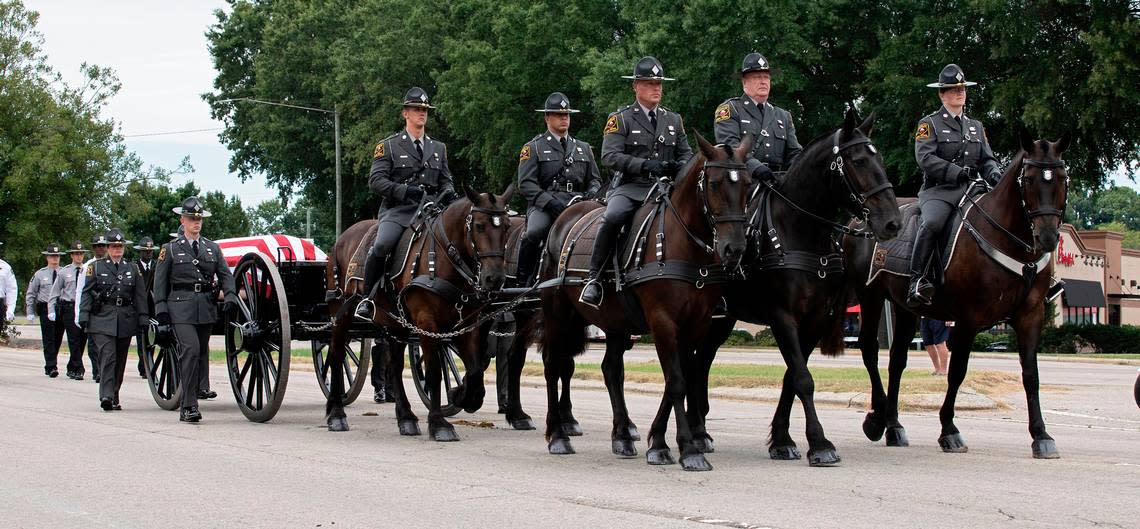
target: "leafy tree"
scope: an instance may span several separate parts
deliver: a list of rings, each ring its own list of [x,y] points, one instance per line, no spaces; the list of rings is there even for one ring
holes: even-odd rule
[[[1097,230],[1118,232],[1123,235],[1122,247],[1133,249],[1140,249],[1140,231],[1131,228],[1123,222],[1117,221],[1096,226]]]

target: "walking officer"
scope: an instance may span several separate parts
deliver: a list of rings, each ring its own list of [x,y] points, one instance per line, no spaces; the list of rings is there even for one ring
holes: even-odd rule
[[[152,238],[145,236],[140,239],[139,244],[132,247],[140,254],[137,263],[140,276],[142,277],[145,285],[149,291],[153,281],[154,264],[153,257],[156,247],[153,242]],[[144,353],[142,336],[147,330],[147,325],[143,325],[139,330],[136,349],[138,356],[137,368],[140,378],[146,378],[146,373],[145,364],[143,358]],[[153,302],[148,292],[148,314],[153,314]]]
[[[14,319],[18,293],[18,284],[11,267],[8,263],[0,258],[0,334],[3,334],[8,323]]]
[[[80,304],[80,326],[87,331],[96,347],[101,364],[99,390],[100,406],[104,411],[121,410],[119,394],[124,375],[128,351],[132,340],[149,319],[146,287],[136,265],[123,258],[126,245],[131,244],[119,229],[113,228],[106,232],[105,237],[108,243],[107,256],[94,262],[85,269],[86,278]]]
[[[988,143],[982,122],[965,116],[966,88],[978,84],[967,80],[961,68],[955,64],[949,64],[941,71],[938,81],[926,86],[938,89],[942,107],[919,121],[915,135],[915,158],[923,174],[923,184],[918,194],[921,220],[912,251],[907,304],[913,307],[931,304],[935,286],[927,277],[934,252],[943,240],[943,235],[951,217],[966,192],[968,181],[981,180],[988,186],[996,185],[1002,170]]]
[[[583,141],[569,136],[570,114],[580,112],[571,107],[568,98],[560,92],[553,92],[546,100],[544,107],[535,111],[544,113],[547,129],[522,147],[519,157],[518,186],[528,203],[526,231],[520,243],[517,278],[520,286],[529,286],[538,261],[540,248],[554,219],[576,198],[592,198],[601,186],[600,173],[590,145]]]
[[[786,110],[773,105],[768,101],[771,88],[770,64],[760,53],[749,53],[744,59],[740,73],[744,95],[727,99],[715,110],[714,127],[716,141],[735,149],[741,142],[744,135],[749,133],[754,139],[752,150],[749,154],[746,163],[754,180],[759,181],[773,178],[773,171],[786,171],[802,149],[797,139],[791,114]]]
[[[37,270],[31,279],[25,295],[26,311],[30,320],[39,319],[45,363],[44,368],[45,375],[54,378],[58,376],[57,361],[58,352],[62,342],[64,327],[47,318],[47,309],[52,287],[59,274],[59,266],[60,258],[63,254],[58,244],[51,243],[40,253],[46,257],[47,266]]]
[[[84,269],[91,264],[105,257],[107,253],[107,242],[105,233],[99,233],[93,237],[92,246],[94,257],[83,264]],[[87,348],[88,354],[92,367],[92,377],[95,383],[100,383],[100,364],[92,337],[88,333],[87,338]],[[87,275],[84,273],[80,275],[76,285],[75,295],[74,299],[81,300],[81,294]],[[74,324],[79,327],[79,311],[75,312]]]
[[[53,285],[48,304],[48,319],[65,329],[70,353],[66,375],[72,380],[83,380],[84,371],[83,354],[87,344],[87,336],[83,329],[75,323],[79,300],[75,296],[75,287],[84,268],[83,264],[88,251],[80,240],[75,240],[67,251],[72,263],[61,268]]]
[[[376,145],[369,180],[369,188],[383,198],[378,215],[377,234],[367,256],[365,266],[363,291],[365,297],[356,308],[355,315],[371,321],[374,310],[372,299],[380,288],[384,264],[424,198],[438,196],[441,203],[445,205],[457,198],[448,166],[446,144],[428,137],[425,131],[429,110],[433,108],[425,91],[418,87],[411,87],[404,97],[402,115],[405,120],[405,129],[389,136]]]
[[[199,392],[192,381],[200,381],[202,369],[208,369],[209,340],[212,328],[218,317],[216,300],[219,289],[224,296],[223,311],[228,314],[235,314],[238,304],[233,277],[217,244],[201,235],[203,219],[211,215],[203,206],[198,197],[190,197],[172,211],[179,215],[182,229],[178,238],[162,246],[156,263],[153,281],[153,290],[156,318],[161,324],[172,324],[177,342],[178,365],[183,386],[180,421],[197,422],[202,419],[198,406]]]
[[[674,80],[665,76],[662,64],[655,57],[644,57],[637,62],[632,76],[622,76],[633,81],[634,103],[620,108],[609,116],[603,131],[602,164],[614,173],[614,189],[608,194],[606,210],[593,247],[589,272],[579,300],[585,304],[597,307],[602,301],[603,289],[599,279],[601,271],[613,250],[620,231],[632,218],[637,209],[645,201],[659,179],[672,179],[680,166],[684,165],[694,154],[688,142],[681,116],[660,105],[663,92],[662,82]]]

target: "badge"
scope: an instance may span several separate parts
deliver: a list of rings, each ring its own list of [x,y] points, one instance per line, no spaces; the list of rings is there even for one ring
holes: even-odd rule
[[[617,132],[619,130],[618,123],[618,119],[616,115],[611,115],[606,123],[603,131],[603,135]]]
[[[665,142],[665,138],[664,135],[660,135],[658,139],[659,144],[660,143],[664,143]]]
[[[167,255],[167,249],[164,245],[161,249],[157,260],[160,262],[164,261]]]
[[[921,122],[919,125],[915,135],[915,141],[925,140],[930,138],[930,130],[929,125],[925,122]]]
[[[723,103],[717,107],[715,113],[715,123],[718,123],[727,120],[731,118],[731,106],[727,103]]]
[[[770,136],[769,132],[765,129],[762,129],[760,133],[761,135],[765,137],[769,137]]]
[[[381,142],[376,145],[374,153],[374,159],[383,157],[385,154],[385,149],[384,142]]]
[[[525,161],[529,159],[531,155],[531,150],[529,145],[525,145],[520,152],[519,161]]]

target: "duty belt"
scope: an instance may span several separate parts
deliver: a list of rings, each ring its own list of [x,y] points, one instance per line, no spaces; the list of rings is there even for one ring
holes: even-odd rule
[[[113,299],[114,305],[118,307],[125,306],[129,306],[133,305],[133,298],[127,297],[115,297],[108,300],[109,303]]]
[[[561,183],[556,180],[554,180],[549,190],[559,192],[564,191],[568,193],[575,193],[575,185],[574,181],[566,181]]]
[[[213,287],[213,283],[194,282],[196,283],[174,283],[172,286],[172,290],[177,291],[192,291],[196,293],[209,292]]]

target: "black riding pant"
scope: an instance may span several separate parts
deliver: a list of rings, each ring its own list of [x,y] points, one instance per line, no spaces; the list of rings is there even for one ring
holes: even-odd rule
[[[612,194],[608,199],[605,212],[594,243],[590,268],[592,272],[598,272],[602,269],[613,250],[620,230],[630,222],[641,204],[633,199],[623,195]]]
[[[83,362],[83,356],[87,340],[86,333],[75,322],[75,302],[60,301],[58,306],[57,323],[65,328],[70,355],[67,367],[67,373],[83,374],[85,370]]]
[[[128,352],[133,336],[118,337],[100,334],[93,334],[92,339],[98,351],[98,356],[102,364],[100,369],[101,375],[99,386],[99,399],[111,399],[116,405],[119,401],[119,393],[123,380]]]
[[[382,260],[387,259],[389,255],[395,247],[403,234],[405,228],[398,222],[387,222],[380,222],[377,228],[377,234],[369,253],[369,258],[377,257]]]
[[[932,199],[921,203],[921,223],[914,243],[911,261],[911,271],[912,277],[917,277],[928,273],[931,257],[936,250],[955,210],[955,206],[941,200]]]

